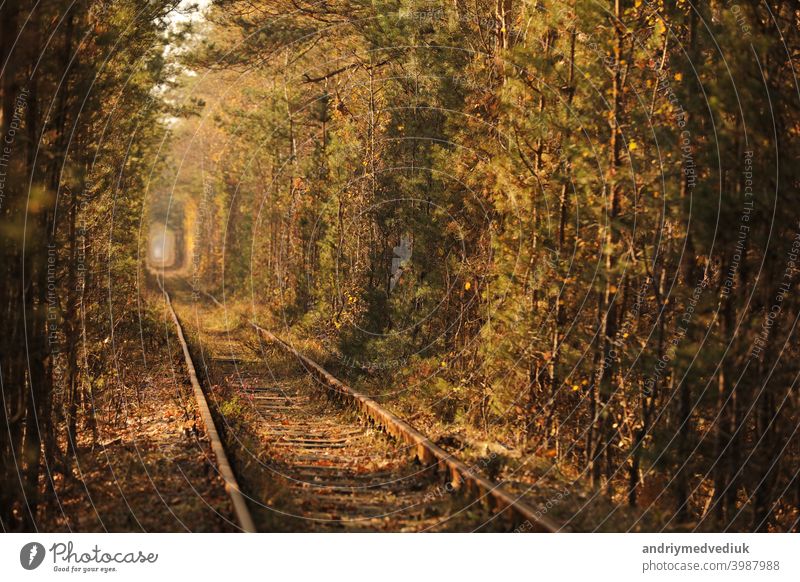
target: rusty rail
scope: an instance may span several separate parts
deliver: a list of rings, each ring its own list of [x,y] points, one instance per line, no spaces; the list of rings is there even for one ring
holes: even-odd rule
[[[466,491],[485,501],[487,505],[499,513],[506,511],[514,525],[527,524],[526,531],[532,531],[552,533],[560,530],[559,526],[533,509],[519,497],[509,492],[499,485],[477,473],[464,463],[434,443],[411,425],[384,408],[374,400],[362,394],[340,381],[321,366],[300,352],[270,331],[251,321],[249,323],[256,331],[298,358],[316,378],[326,385],[339,400],[354,407],[372,422],[394,438],[415,447],[417,458],[423,463],[437,464],[441,470],[447,471],[454,486],[464,487]],[[219,307],[225,306],[213,296],[202,290],[195,289]]]
[[[166,300],[167,306],[176,328],[178,338],[181,345],[190,380],[206,432],[208,434],[212,450],[215,456],[220,474],[223,478],[225,489],[231,500],[236,518],[242,530],[248,533],[253,533],[257,531],[241,490],[225,451],[220,437],[215,425],[204,393],[200,385],[180,321],[172,305],[170,297],[162,285],[161,280],[157,279]]]
[[[251,326],[259,333],[288,351],[302,361],[310,372],[330,389],[340,401],[354,405],[356,409],[391,436],[414,447],[418,459],[424,464],[436,464],[442,469],[448,472],[454,487],[465,487],[466,491],[480,497],[493,509],[499,513],[507,511],[515,525],[529,524],[530,531],[547,532],[556,532],[560,528],[548,519],[542,516],[522,500],[473,470],[464,463],[434,443],[411,425],[384,408],[372,399],[360,393],[337,379],[321,366],[297,350],[292,346],[268,330],[250,321]]]

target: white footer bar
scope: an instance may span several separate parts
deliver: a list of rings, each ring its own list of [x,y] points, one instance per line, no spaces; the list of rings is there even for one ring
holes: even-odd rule
[[[0,539],[0,580],[186,580],[234,582],[257,580],[349,582],[460,580],[537,580],[674,580],[709,581],[748,580],[800,580],[800,536],[791,534],[421,534],[1,534]]]

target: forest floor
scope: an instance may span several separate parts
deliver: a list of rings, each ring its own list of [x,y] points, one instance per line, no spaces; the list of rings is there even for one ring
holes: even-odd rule
[[[65,479],[63,470],[53,472],[57,497],[50,500],[40,524],[45,531],[192,531],[199,532],[236,531],[228,499],[197,415],[183,360],[173,336],[161,349],[148,354],[146,364],[141,357],[122,356],[114,389],[98,390],[96,431],[86,426],[79,432],[78,455]],[[423,433],[475,469],[519,495],[541,515],[571,531],[659,530],[657,511],[644,516],[603,491],[593,489],[569,465],[516,448],[508,440],[463,422],[446,422],[434,412],[435,407],[420,394],[405,394],[401,399],[391,385],[380,385],[388,397],[377,395],[369,377],[347,377],[347,370],[337,370],[313,338],[291,337],[296,346],[346,381],[378,398],[383,406],[418,427]],[[261,521],[269,531],[295,531],[309,529],[304,519],[282,519],[268,507],[282,498],[294,498],[291,504],[313,509],[324,503],[324,494],[317,500],[314,491],[282,489],[274,479],[257,477],[272,463],[287,461],[275,456],[275,436],[260,429],[264,411],[249,412],[240,390],[222,388],[218,377],[205,388],[232,460],[264,509]],[[281,369],[283,355],[261,343],[244,325],[250,306],[232,302],[223,309],[202,298],[176,302],[192,346],[199,375],[208,379],[212,359],[221,374],[232,347],[243,360],[260,361],[271,370]],[[320,404],[326,422],[334,418],[357,429],[360,421],[353,414]],[[415,528],[398,518],[381,519],[379,525],[367,529],[396,531]],[[366,435],[373,449],[361,451],[363,458],[376,457],[381,437]],[[421,490],[421,499],[443,501],[425,485]],[[366,475],[387,467],[356,467]],[[160,295],[149,297],[160,308]],[[450,504],[462,503],[459,499],[443,500]],[[216,344],[213,354],[204,350]]]
[[[139,353],[137,357],[123,356],[117,365],[124,370],[124,382],[116,381],[114,389],[101,392],[97,402],[96,433],[85,427],[79,432],[77,462],[73,462],[68,478],[61,472],[53,472],[57,496],[50,501],[40,526],[43,531],[108,532],[213,532],[236,531],[229,500],[196,411],[191,389],[176,343],[171,339],[161,352],[149,354],[146,366]]]

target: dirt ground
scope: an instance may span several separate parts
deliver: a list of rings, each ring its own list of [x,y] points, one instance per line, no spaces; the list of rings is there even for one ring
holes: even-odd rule
[[[128,358],[123,350],[119,365],[124,368],[124,381],[115,382],[99,394],[96,404],[97,431],[85,422],[79,428],[77,463],[72,459],[67,472],[61,465],[51,472],[56,494],[46,500],[38,523],[40,531],[107,532],[221,532],[239,530],[232,517],[232,511],[201,423],[196,415],[190,387],[174,339],[158,353],[148,354],[146,365],[132,347]],[[67,450],[63,442],[60,450]]]

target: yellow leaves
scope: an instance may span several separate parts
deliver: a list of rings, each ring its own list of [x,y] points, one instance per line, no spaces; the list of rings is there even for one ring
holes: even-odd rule
[[[681,81],[683,77],[682,74],[683,73],[677,72],[674,75],[674,80],[679,81]]]
[[[639,146],[638,145],[636,141],[632,140],[631,140],[628,145],[628,148],[630,152],[637,150]]]
[[[50,207],[55,199],[53,194],[43,187],[39,186],[35,186],[30,189],[28,197],[28,204],[27,209],[30,214],[37,214]]]
[[[574,392],[578,392],[581,388],[585,388],[587,387],[589,383],[588,379],[583,378],[580,382],[580,384],[576,383],[571,386],[571,390]]]
[[[444,369],[445,368],[447,368],[447,362],[443,360],[440,364],[440,367]]]
[[[465,291],[466,290],[470,290],[471,287],[471,283],[468,281],[467,281],[464,286]]]
[[[615,284],[611,284],[609,287],[609,292],[612,293],[617,293],[618,289],[618,288]]]

